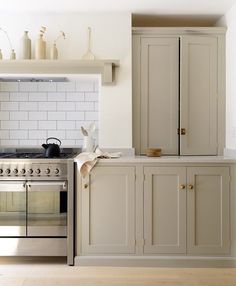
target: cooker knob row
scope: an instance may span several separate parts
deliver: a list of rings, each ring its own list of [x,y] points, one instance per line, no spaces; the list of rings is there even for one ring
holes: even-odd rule
[[[41,171],[38,167],[35,171],[31,168],[26,171],[23,167],[19,172],[17,168],[16,168],[12,170],[12,173],[16,175],[20,172],[20,174],[25,175],[26,173],[26,172],[30,175],[32,175],[34,173],[38,175],[41,174]],[[57,175],[61,172],[60,171],[59,168],[55,168],[54,170],[54,174]],[[10,168],[6,168],[8,169],[5,169],[5,172],[8,176],[11,172],[11,169]],[[45,174],[48,175],[51,173],[50,167],[45,170]],[[0,174],[3,174],[4,170],[0,168]]]

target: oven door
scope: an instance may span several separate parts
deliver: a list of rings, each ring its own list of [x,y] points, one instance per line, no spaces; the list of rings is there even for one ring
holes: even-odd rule
[[[23,181],[0,181],[0,237],[17,237],[26,236],[26,183]]]
[[[27,191],[27,236],[32,237],[67,237],[67,181],[29,181],[26,183]]]

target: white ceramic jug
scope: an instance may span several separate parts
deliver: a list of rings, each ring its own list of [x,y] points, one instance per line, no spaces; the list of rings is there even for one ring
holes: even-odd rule
[[[82,134],[84,135],[83,140],[83,146],[82,151],[85,152],[94,152],[94,138],[93,136],[96,128],[95,123],[91,123],[88,129],[87,130],[83,127],[81,125]]]

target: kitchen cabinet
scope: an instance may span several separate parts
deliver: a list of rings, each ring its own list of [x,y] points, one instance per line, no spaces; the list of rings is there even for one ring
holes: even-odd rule
[[[90,174],[85,178],[82,179],[81,202],[82,236],[81,253],[84,254],[123,254],[135,253],[135,168],[133,167],[124,166],[100,167],[99,166],[94,168]]]
[[[163,154],[172,155],[213,155],[222,154],[225,141],[225,135],[224,124],[225,120],[224,61],[224,36],[225,30],[221,28],[195,28],[191,29],[133,28],[133,35],[133,135],[133,141],[137,154],[145,154],[147,148],[162,148]]]
[[[187,170],[187,244],[187,252],[190,254],[224,254],[229,253],[230,242],[229,233],[229,182],[230,180],[228,167],[189,167]]]
[[[144,174],[145,178],[144,183],[144,240],[145,238],[144,251],[145,254],[154,253],[186,253],[186,192],[185,188],[186,170],[184,167],[144,167]]]
[[[144,173],[145,177],[144,186],[144,254],[171,254],[180,253],[210,255],[219,254],[227,254],[229,251],[229,167],[144,167]]]

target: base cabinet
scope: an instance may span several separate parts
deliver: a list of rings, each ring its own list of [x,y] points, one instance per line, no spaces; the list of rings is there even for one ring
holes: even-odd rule
[[[144,183],[144,241],[145,239],[144,250],[144,254],[155,253],[163,254],[166,253],[186,253],[186,193],[185,189],[180,189],[185,185],[186,171],[184,167],[144,167],[144,173],[145,178]]]
[[[135,252],[135,168],[124,166],[122,167],[95,167],[88,177],[82,180],[82,194],[81,198],[82,202],[82,254],[130,254]]]
[[[229,253],[230,245],[230,240],[229,233],[230,228],[229,223],[229,168],[225,167],[192,167],[187,169],[187,223],[187,253],[194,254],[225,254]]]
[[[144,173],[145,177],[144,186],[144,253],[161,254],[171,254],[180,253],[209,255],[222,254],[228,254],[230,244],[229,231],[229,167],[144,167]]]
[[[102,164],[95,167],[88,177],[81,180],[82,184],[80,190],[80,205],[81,209],[79,213],[80,220],[79,249],[78,254],[83,256],[90,255],[137,255],[145,257],[152,255],[193,255],[209,256],[229,254],[230,247],[229,200],[229,192],[230,168],[226,166],[185,166],[181,165],[177,166],[145,165],[110,165]]]

